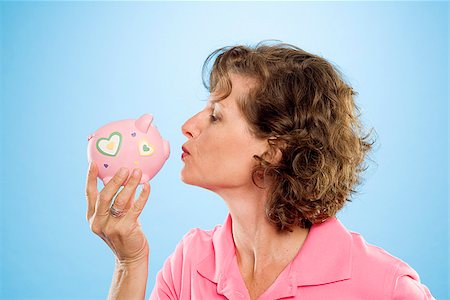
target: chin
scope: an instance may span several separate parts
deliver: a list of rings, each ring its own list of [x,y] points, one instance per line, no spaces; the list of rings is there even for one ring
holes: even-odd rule
[[[185,173],[184,170],[182,170],[180,176],[181,181],[185,183],[186,184],[210,190],[213,190],[213,187],[205,182],[196,178],[194,178]]]
[[[183,168],[180,174],[180,177],[181,181],[187,184],[192,185],[197,185],[196,182],[197,181],[193,179],[191,175],[190,177],[188,173],[187,175],[186,172],[184,168]]]

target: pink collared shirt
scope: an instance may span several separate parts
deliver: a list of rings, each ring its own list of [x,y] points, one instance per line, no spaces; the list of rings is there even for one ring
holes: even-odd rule
[[[258,298],[259,300],[290,299],[340,299],[344,300],[362,299],[366,300],[401,299],[434,299],[426,286],[420,283],[419,275],[409,265],[378,247],[366,243],[361,235],[347,230],[335,216],[320,224],[316,224],[312,226],[302,247],[291,263],[285,268],[272,285]],[[161,299],[250,299],[249,295],[237,264],[231,226],[232,222],[230,213],[223,224],[207,231],[194,228],[186,234],[176,248],[174,252],[166,261],[157,276],[155,285],[150,300]]]

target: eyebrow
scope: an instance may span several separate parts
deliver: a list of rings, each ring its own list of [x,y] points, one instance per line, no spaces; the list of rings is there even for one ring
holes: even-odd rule
[[[214,104],[220,102],[220,101],[211,97],[209,97],[207,101],[208,101],[208,103]]]
[[[226,106],[222,104],[219,102],[223,102],[220,100],[212,99],[208,99],[208,105],[213,106],[211,105],[216,105],[221,107],[225,107]]]
[[[212,101],[208,101],[208,106],[214,110],[216,112],[214,113],[221,114],[223,111],[224,105],[221,105],[220,102],[222,101],[218,101],[210,100]]]

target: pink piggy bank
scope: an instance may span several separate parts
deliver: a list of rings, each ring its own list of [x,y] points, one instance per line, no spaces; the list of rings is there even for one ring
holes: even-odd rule
[[[170,152],[169,142],[162,138],[156,127],[152,124],[153,116],[149,114],[144,114],[138,120],[132,119],[116,121],[103,126],[88,137],[88,146],[87,151],[88,161],[95,161],[99,170],[98,176],[103,182],[106,185],[121,167],[125,167],[129,169],[129,176],[134,168],[140,168],[142,172],[141,184],[148,181],[154,177],[162,167],[169,156]],[[123,185],[128,182],[128,178]]]

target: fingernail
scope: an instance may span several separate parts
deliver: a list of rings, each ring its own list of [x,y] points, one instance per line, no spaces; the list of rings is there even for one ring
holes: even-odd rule
[[[140,172],[140,170],[138,169],[134,169],[133,174],[134,177],[138,177]]]
[[[127,169],[122,167],[122,168],[119,169],[119,175],[121,176],[125,176],[127,171]]]

